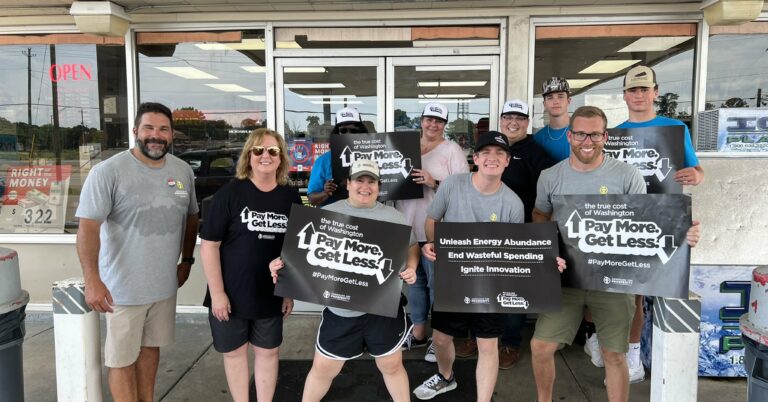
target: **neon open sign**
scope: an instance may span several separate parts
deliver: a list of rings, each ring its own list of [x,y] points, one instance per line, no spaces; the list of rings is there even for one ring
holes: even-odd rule
[[[49,74],[51,81],[55,82],[71,80],[75,81],[82,80],[92,80],[92,66],[83,64],[73,64],[55,64],[50,67]]]

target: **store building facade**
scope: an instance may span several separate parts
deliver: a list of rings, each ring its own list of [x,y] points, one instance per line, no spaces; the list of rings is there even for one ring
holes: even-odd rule
[[[768,106],[768,5],[760,1],[655,1],[651,2],[555,0],[547,1],[298,1],[294,2],[125,0],[112,2],[106,11],[90,15],[106,18],[107,25],[76,21],[71,0],[43,7],[32,1],[0,1],[0,161],[3,206],[0,210],[0,245],[19,251],[23,287],[31,292],[31,307],[50,309],[50,283],[81,274],[75,248],[77,221],[74,215],[83,182],[92,166],[133,145],[133,118],[138,102],[161,101],[173,110],[175,130],[173,153],[190,163],[197,176],[199,192],[208,194],[233,173],[238,147],[253,128],[266,127],[278,130],[294,148],[291,184],[306,188],[312,159],[326,148],[336,108],[356,106],[368,128],[379,132],[416,129],[423,104],[435,99],[450,106],[447,136],[470,151],[479,128],[498,126],[499,105],[506,99],[519,98],[532,104],[532,131],[544,126],[540,84],[552,75],[567,77],[574,91],[571,110],[583,105],[600,106],[608,115],[610,128],[627,119],[622,93],[622,75],[637,63],[654,66],[659,84],[658,112],[684,121],[697,133],[700,111],[722,108]],[[692,255],[696,264],[765,264],[768,253],[759,240],[768,234],[768,212],[764,206],[768,180],[755,172],[765,171],[765,155],[757,152],[746,157],[698,149],[708,177],[702,186],[685,190],[694,196],[694,217],[705,222],[704,238]],[[199,262],[179,296],[180,310],[198,311],[206,287]]]

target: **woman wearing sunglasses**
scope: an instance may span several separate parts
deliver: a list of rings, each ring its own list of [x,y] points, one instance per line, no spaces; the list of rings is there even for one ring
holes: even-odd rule
[[[307,190],[307,195],[311,204],[317,206],[322,206],[330,204],[336,201],[347,197],[346,183],[340,183],[338,184],[333,181],[333,176],[331,160],[331,152],[329,151],[317,158],[313,165]],[[359,112],[354,108],[341,108],[336,113],[336,123],[330,135],[343,134],[349,134],[368,133],[366,126],[362,123]]]
[[[287,185],[289,162],[286,144],[281,135],[269,129],[258,129],[248,137],[237,164],[236,178],[219,189],[206,213],[201,233],[202,243],[201,252],[208,289],[204,303],[209,309],[209,320],[215,349],[223,354],[224,366],[230,392],[234,401],[248,401],[249,393],[248,344],[251,344],[254,354],[254,377],[258,401],[272,401],[275,390],[278,372],[278,348],[282,341],[283,319],[292,312],[293,300],[272,295],[274,288],[268,266],[270,261],[279,256],[292,203],[302,204],[297,189]]]

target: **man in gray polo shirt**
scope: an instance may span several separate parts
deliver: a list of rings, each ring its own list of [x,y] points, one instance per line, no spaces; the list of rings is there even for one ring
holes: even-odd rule
[[[159,347],[171,344],[174,336],[176,293],[190,275],[198,223],[193,171],[185,162],[167,153],[173,140],[172,113],[166,106],[155,103],[145,103],[139,106],[133,130],[136,146],[97,165],[90,173],[84,183],[76,216],[81,220],[77,236],[77,249],[84,275],[86,303],[95,311],[106,314],[107,332],[105,351],[105,364],[109,369],[109,385],[114,401],[154,401],[154,388],[159,358]]]

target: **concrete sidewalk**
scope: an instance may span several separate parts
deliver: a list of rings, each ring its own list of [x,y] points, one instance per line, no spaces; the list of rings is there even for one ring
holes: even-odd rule
[[[171,346],[162,349],[155,400],[165,402],[202,401],[230,401],[220,353],[213,350],[206,316],[199,314],[177,314],[176,342]],[[23,346],[24,358],[25,398],[27,402],[43,402],[56,401],[54,334],[51,314],[39,313],[29,313],[26,322],[27,332]],[[557,378],[555,392],[555,401],[606,401],[603,370],[593,366],[579,345],[562,349],[557,356]],[[314,343],[319,317],[294,315],[285,322],[284,341],[281,347],[281,360],[310,360],[314,352]],[[530,351],[524,351],[520,363],[509,370],[500,371],[494,397],[495,401],[535,401],[535,387],[530,364]],[[746,379],[715,379],[699,378],[698,400],[704,402],[745,401],[747,386]],[[650,397],[650,371],[645,382],[631,386],[631,401],[648,401]],[[406,360],[423,358],[424,348],[405,353]],[[102,381],[106,401],[112,401],[106,383],[106,370],[102,371]],[[436,397],[434,401],[454,401],[450,393]],[[530,337],[530,327],[525,334]],[[419,384],[411,384],[412,389]]]

